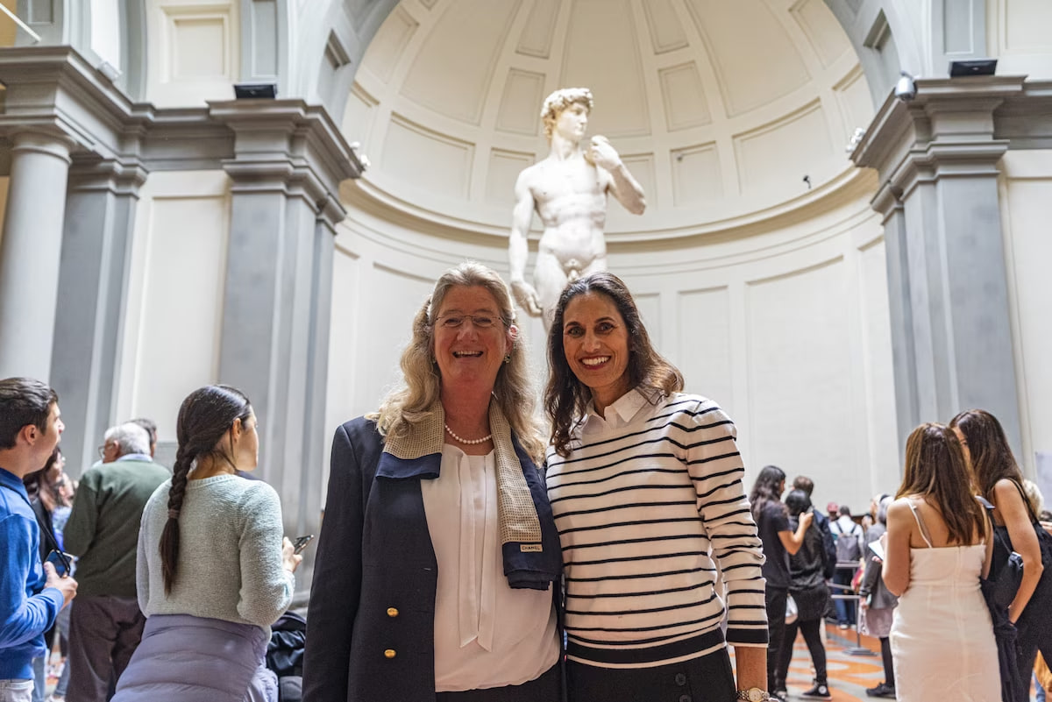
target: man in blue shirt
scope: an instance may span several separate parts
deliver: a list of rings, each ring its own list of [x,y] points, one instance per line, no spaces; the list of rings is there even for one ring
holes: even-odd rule
[[[45,384],[29,378],[9,378],[0,381],[0,543],[5,547],[0,556],[0,701],[30,701],[32,690],[32,658],[45,654],[44,634],[52,625],[60,609],[75,596],[77,584],[71,577],[59,577],[51,564],[41,564],[39,554],[39,528],[23,484],[25,475],[42,469],[57,445],[63,429],[56,393]]]

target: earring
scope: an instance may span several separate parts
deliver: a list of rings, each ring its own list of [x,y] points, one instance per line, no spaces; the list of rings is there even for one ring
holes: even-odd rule
[[[510,353],[505,355],[504,359],[504,363],[506,364],[510,363],[511,359],[512,358]]]

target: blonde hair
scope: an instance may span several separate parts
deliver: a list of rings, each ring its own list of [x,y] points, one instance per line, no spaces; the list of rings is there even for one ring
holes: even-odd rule
[[[545,99],[540,115],[544,126],[544,135],[550,141],[553,133],[554,127],[560,113],[572,104],[579,103],[585,106],[590,113],[594,105],[593,96],[588,88],[563,88],[555,91]]]
[[[376,421],[380,435],[404,437],[412,430],[412,426],[427,417],[431,406],[440,398],[441,378],[439,367],[433,362],[434,344],[433,316],[437,314],[447,293],[454,287],[481,287],[488,291],[496,301],[505,330],[515,321],[515,313],[511,297],[505,284],[495,271],[479,263],[469,261],[446,271],[438,280],[432,293],[413,319],[413,335],[400,360],[404,383],[385,398],[375,414],[369,416]],[[521,335],[511,347],[509,361],[501,365],[494,384],[493,395],[520,444],[533,459],[539,462],[544,454],[545,444],[534,416],[535,400],[525,348]]]

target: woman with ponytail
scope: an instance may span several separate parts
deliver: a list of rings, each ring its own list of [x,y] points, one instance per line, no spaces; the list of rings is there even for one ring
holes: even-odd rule
[[[290,605],[294,589],[294,573],[301,559],[283,533],[280,502],[276,492],[267,483],[243,479],[234,472],[254,470],[258,460],[257,420],[247,397],[234,387],[215,385],[196,390],[183,401],[177,421],[178,450],[171,479],[157,489],[144,510],[138,542],[137,575],[138,603],[148,619],[142,641],[118,684],[114,701],[277,700],[277,680],[264,666],[270,626]]]

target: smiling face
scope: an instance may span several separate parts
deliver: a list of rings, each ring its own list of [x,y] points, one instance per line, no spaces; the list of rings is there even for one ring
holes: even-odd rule
[[[491,391],[504,358],[511,350],[517,331],[514,325],[507,326],[501,318],[497,301],[487,289],[481,286],[453,286],[446,292],[434,317],[433,351],[441,376],[444,391],[469,387],[487,392]]]
[[[627,371],[629,359],[629,340],[627,327],[613,300],[599,292],[588,292],[573,298],[566,306],[563,318],[563,347],[567,362],[577,379],[591,390],[596,410],[600,412],[627,392],[630,384]]]

